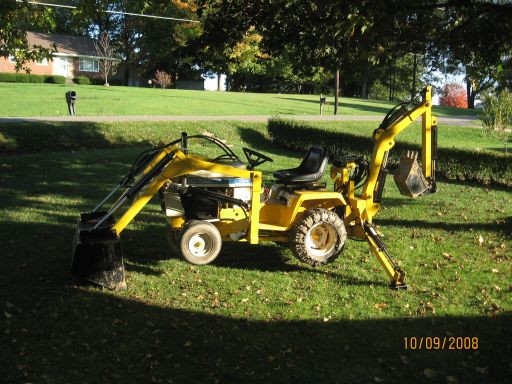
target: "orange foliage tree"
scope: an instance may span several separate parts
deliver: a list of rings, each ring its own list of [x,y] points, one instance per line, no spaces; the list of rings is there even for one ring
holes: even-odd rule
[[[440,98],[440,105],[445,106],[459,108],[467,108],[468,106],[467,99],[467,95],[466,91],[462,85],[454,83],[450,83],[444,85],[442,95]]]

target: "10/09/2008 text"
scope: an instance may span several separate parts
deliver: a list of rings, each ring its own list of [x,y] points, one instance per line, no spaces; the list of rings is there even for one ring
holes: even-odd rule
[[[404,349],[407,350],[478,350],[479,346],[479,341],[478,337],[460,337],[450,336],[436,337],[438,336],[430,337],[416,337],[404,337]]]

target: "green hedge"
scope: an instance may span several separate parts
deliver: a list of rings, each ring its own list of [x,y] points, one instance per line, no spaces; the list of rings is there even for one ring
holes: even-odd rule
[[[66,77],[58,75],[36,75],[24,73],[0,73],[0,82],[21,83],[43,83],[64,84],[66,81]]]
[[[58,75],[53,75],[51,76],[47,76],[45,82],[48,83],[61,84],[65,84],[66,80],[66,77]]]
[[[0,82],[19,83],[43,83],[47,76],[41,75],[35,75],[23,73],[0,73]]]
[[[90,85],[91,83],[90,79],[88,77],[84,76],[79,76],[75,78],[74,77],[73,82],[79,85]]]
[[[364,137],[342,132],[335,132],[319,128],[311,128],[307,122],[296,121],[274,118],[269,120],[267,128],[272,140],[285,148],[295,150],[306,150],[311,144],[321,145],[327,148],[330,155],[331,161],[349,155],[362,155],[371,156],[374,144],[371,137]],[[512,156],[504,154],[451,148],[438,148],[437,174],[450,179],[475,181],[485,184],[494,184],[508,186],[512,186]],[[421,153],[421,148],[418,144],[397,142],[390,154],[390,160],[396,161],[405,150],[412,149]]]

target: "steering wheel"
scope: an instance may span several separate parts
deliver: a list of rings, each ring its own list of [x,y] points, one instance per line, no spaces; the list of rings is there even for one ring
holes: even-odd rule
[[[243,150],[246,157],[249,163],[248,167],[248,170],[251,170],[267,161],[272,162],[273,162],[273,159],[265,155],[248,148],[244,147],[243,146]]]

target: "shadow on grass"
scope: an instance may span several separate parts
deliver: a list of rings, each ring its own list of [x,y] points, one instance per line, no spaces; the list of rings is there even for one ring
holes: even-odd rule
[[[481,231],[500,232],[507,238],[512,238],[512,217],[507,217],[501,222],[473,223],[475,222],[461,223],[448,223],[440,221],[436,222],[421,220],[382,219],[378,218],[374,221],[380,225],[391,226],[395,226],[415,228],[422,228],[439,229],[449,232],[447,233],[464,232],[474,230]]]
[[[263,152],[263,153],[297,158],[301,157],[299,153],[295,151],[288,150],[280,146],[275,144],[266,137],[260,132],[254,129],[238,126],[237,129],[239,135],[242,140],[250,145],[252,149]]]
[[[6,123],[0,123],[0,155],[11,154],[27,154],[79,150],[85,148],[111,148],[115,146],[144,145],[150,145],[150,142],[144,140],[137,142],[133,139],[127,139],[117,136],[114,142],[106,137],[104,131],[99,124],[86,122],[72,122],[68,123],[56,122],[28,122]]]
[[[393,105],[387,106],[376,106],[367,104],[357,103],[343,103],[342,98],[339,104],[340,114],[343,114],[343,108],[359,110],[360,111],[369,113],[386,114]],[[277,97],[280,99],[298,101],[310,103],[315,103],[313,104],[319,105],[319,101],[317,100],[306,99],[302,99],[286,97]],[[334,106],[334,97],[329,97],[330,105]]]
[[[197,383],[282,382],[310,383],[315,382],[343,383],[400,382],[446,382],[446,376],[453,376],[460,382],[506,382],[510,374],[511,339],[510,314],[488,317],[421,317],[405,319],[341,320],[326,322],[319,320],[272,321],[239,319],[213,313],[204,313],[151,305],[100,291],[61,287],[42,282],[32,285],[21,284],[17,289],[2,290],[1,299],[10,318],[3,319],[2,348],[0,355],[5,369],[2,379],[4,383],[34,382],[43,383],[66,382],[80,383],[115,382]],[[404,337],[435,337],[448,337],[478,337],[478,350],[447,350],[457,344],[448,339],[443,350],[405,350]],[[469,339],[466,346],[477,345]]]
[[[38,382],[43,383],[154,382],[158,383],[319,382],[446,382],[446,376],[456,377],[459,382],[506,382],[510,374],[511,339],[510,312],[491,317],[418,317],[402,319],[376,319],[369,302],[368,313],[354,315],[362,320],[338,319],[325,322],[320,313],[317,320],[285,320],[281,318],[263,319],[264,315],[245,314],[250,320],[230,317],[230,309],[208,303],[196,311],[176,308],[189,305],[179,288],[166,300],[177,305],[155,305],[145,302],[137,293],[151,288],[142,284],[120,293],[68,286],[71,243],[78,212],[101,197],[107,181],[118,178],[112,176],[127,159],[131,159],[135,148],[101,152],[102,162],[97,161],[98,150],[87,154],[3,158],[2,163],[9,167],[9,173],[0,173],[2,209],[5,213],[0,221],[0,242],[2,246],[0,277],[0,305],[3,313],[0,322],[2,383]],[[154,224],[157,211],[151,208],[138,217],[148,223],[142,231],[136,227],[123,234],[128,270],[146,274],[159,274],[158,261],[168,257],[164,233],[165,223]],[[301,267],[289,266],[278,247],[227,244],[218,267],[268,271],[299,272]],[[478,337],[478,350],[413,351],[404,349],[403,337],[444,336]],[[322,273],[347,285],[342,275],[309,269],[314,273]],[[326,293],[326,299],[339,300],[338,292]],[[269,306],[268,313],[275,316],[274,307]],[[424,372],[436,376],[428,381]]]

